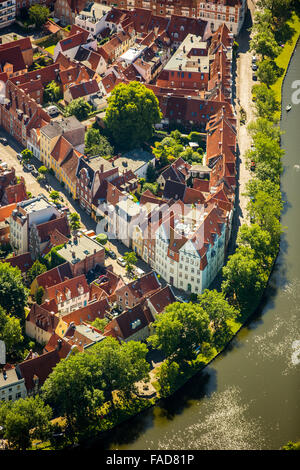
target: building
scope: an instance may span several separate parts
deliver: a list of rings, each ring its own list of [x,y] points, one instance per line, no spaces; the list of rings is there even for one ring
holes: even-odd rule
[[[5,367],[0,375],[0,400],[7,401],[14,401],[20,398],[26,398],[27,392],[25,385],[25,381],[23,377],[18,373],[16,368],[5,369]]]
[[[16,15],[16,0],[5,0],[0,2],[0,28],[4,28],[10,25],[15,21]]]
[[[25,253],[29,251],[29,232],[33,224],[38,225],[48,221],[52,218],[62,217],[61,216],[60,212],[48,201],[44,195],[40,194],[39,196],[30,199],[17,204],[16,210],[14,209],[9,219],[10,231],[10,240],[11,244],[18,253],[19,254]]]
[[[46,288],[45,294],[45,298],[49,301],[53,299],[56,301],[58,310],[62,315],[67,314],[82,307],[87,306],[89,299],[89,287],[87,283],[85,275],[81,275],[67,280],[59,284]]]
[[[59,251],[59,255],[66,261],[70,263],[71,269],[73,276],[77,276],[81,274],[85,274],[92,269],[95,269],[96,266],[104,266],[105,252],[104,248],[99,243],[84,234],[80,234],[76,236],[66,244]]]
[[[92,2],[88,2],[85,6],[79,13],[75,18],[75,24],[86,30],[90,32],[95,36],[99,35],[103,30],[107,28],[105,20],[108,14],[111,9],[111,7],[101,4]]]
[[[70,117],[55,121],[51,121],[50,124],[46,125],[40,129],[40,154],[41,160],[47,168],[53,168],[54,172],[58,168],[56,160],[51,155],[55,145],[60,137],[61,136],[79,152],[83,153],[84,147],[85,127],[79,122],[75,116],[70,116]]]
[[[129,309],[133,307],[144,299],[161,288],[161,284],[158,279],[156,273],[153,271],[144,275],[138,279],[129,283],[118,289],[115,293],[116,297],[116,301],[118,305],[122,310]]]
[[[246,0],[179,0],[177,3],[172,0],[167,0],[163,2],[160,0],[102,0],[99,2],[107,5],[116,6],[124,9],[133,10],[136,8],[143,8],[151,10],[156,16],[168,17],[175,15],[182,16],[188,18],[198,18],[208,22],[212,31],[215,31],[222,23],[226,23],[229,30],[237,36],[243,24],[247,8],[247,4]]]

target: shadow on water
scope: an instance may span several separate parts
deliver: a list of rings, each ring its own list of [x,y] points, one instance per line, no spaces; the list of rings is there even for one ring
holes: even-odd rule
[[[114,428],[110,435],[107,437],[95,439],[95,442],[89,442],[85,447],[101,449],[108,449],[112,446],[116,447],[133,443],[143,434],[149,429],[157,425],[157,421],[166,420],[171,421],[178,416],[184,413],[184,411],[193,406],[195,400],[199,400],[205,397],[209,397],[217,388],[217,382],[216,371],[208,366],[204,371],[198,373],[194,376],[176,392],[171,396],[166,399],[163,399],[156,405]]]

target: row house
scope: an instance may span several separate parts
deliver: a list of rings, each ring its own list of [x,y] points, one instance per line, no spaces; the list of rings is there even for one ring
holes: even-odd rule
[[[63,315],[67,314],[82,307],[87,306],[89,299],[89,287],[87,283],[85,275],[81,275],[70,279],[51,287],[48,287],[45,292],[44,299],[42,300],[49,301],[54,299],[57,304],[58,313],[59,312]]]
[[[186,38],[173,55],[165,66],[163,71],[157,81],[157,86],[173,88],[185,88],[192,89],[194,88],[200,91],[207,89],[207,85],[209,80],[209,74],[210,70],[208,53],[207,48],[207,42],[204,42],[196,36],[192,35],[187,35]]]
[[[75,116],[69,116],[71,117],[60,119],[62,120],[51,121],[48,125],[44,126],[40,129],[40,155],[42,163],[48,168],[52,168],[55,172],[55,162],[52,158],[51,153],[59,138],[63,136],[78,152],[83,153],[84,149],[85,126],[79,122]]]
[[[9,243],[10,241],[10,228],[7,219],[11,216],[12,212],[16,207],[16,203],[12,203],[12,204],[5,205],[1,207],[0,208],[0,245],[4,245]]]
[[[49,287],[59,284],[64,281],[73,277],[70,264],[66,262],[48,271],[37,276],[33,281],[30,287],[30,291],[32,295],[35,295],[38,288],[42,286],[44,290]]]
[[[21,75],[26,72],[26,65],[24,61],[21,49],[18,45],[13,47],[0,49],[0,71],[6,73],[9,78]]]
[[[75,85],[69,87],[64,94],[64,99],[67,104],[68,104],[72,101],[79,98],[83,98],[86,101],[90,101],[92,96],[96,95],[100,92],[99,86],[96,79],[90,79],[89,81],[85,82]]]
[[[55,62],[60,52],[61,53],[70,59],[74,59],[77,52],[80,47],[83,47],[87,49],[93,50],[97,50],[97,41],[93,39],[92,35],[87,31],[83,29],[78,26],[73,25],[69,34],[66,38],[58,42],[54,49],[53,58]]]
[[[60,21],[63,26],[68,25],[74,25],[76,17],[79,13],[85,6],[87,0],[56,0],[54,4],[54,16],[60,19]]]
[[[199,18],[208,22],[212,31],[215,31],[222,23],[226,23],[227,27],[233,34],[237,35],[242,27],[247,9],[247,0],[180,0],[176,3],[171,0],[166,0],[164,3],[159,0],[102,0],[99,2],[108,5],[115,6],[132,10],[136,8],[143,8],[151,10],[157,16],[169,17],[172,15],[177,15],[189,18]]]
[[[156,273],[153,271],[142,276],[138,279],[127,284],[122,287],[115,292],[116,297],[116,301],[118,305],[122,310],[127,309],[133,307],[142,300],[162,287],[158,279]]]
[[[62,244],[59,242],[68,242],[68,238],[70,235],[70,229],[67,217],[65,214],[60,214],[57,216],[51,216],[50,220],[40,223],[38,221],[32,222],[29,227],[28,242],[28,248],[31,255],[34,260],[45,254],[50,251],[52,246],[56,246]]]
[[[11,184],[4,189],[4,191],[3,195],[1,199],[1,205],[5,206],[5,205],[22,202],[23,201],[27,199],[27,195],[26,186],[25,182],[24,177],[20,177],[20,181],[15,184]]]
[[[36,128],[50,122],[50,117],[42,108],[40,104],[39,104],[21,89],[9,80],[8,80],[6,84],[5,98],[0,105],[0,123],[5,130],[22,145],[25,147],[27,146],[27,140],[30,135],[31,129],[35,127]]]
[[[76,174],[76,193],[80,206],[87,211],[87,213],[91,214],[92,210],[93,201],[101,184],[105,180],[108,182],[119,176],[119,171],[117,167],[113,167],[110,162],[101,157],[91,158],[80,158]]]
[[[20,49],[25,65],[29,67],[32,65],[33,61],[33,50],[30,37],[26,37],[19,39],[1,44],[0,47],[0,51],[9,50],[13,48],[17,47]],[[5,3],[14,3],[14,0],[9,0]],[[2,6],[4,3],[6,2],[2,2]]]
[[[199,294],[209,286],[223,265],[225,253],[226,221],[222,210],[215,205],[200,205],[195,209],[176,203],[176,208],[173,204],[170,209],[169,218],[162,223],[157,231],[155,248],[156,270],[165,280],[173,286],[186,291]]]

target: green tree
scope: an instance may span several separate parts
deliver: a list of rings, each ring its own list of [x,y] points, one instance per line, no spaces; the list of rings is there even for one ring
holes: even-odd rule
[[[32,266],[27,272],[26,276],[29,283],[30,284],[32,283],[37,276],[47,271],[46,265],[42,263],[38,260],[36,260],[33,264]]]
[[[250,49],[258,54],[262,55],[263,60],[266,57],[273,60],[280,54],[281,50],[280,46],[277,43],[273,33],[269,26],[265,23],[262,31],[258,32],[253,38],[250,42]]]
[[[266,84],[268,88],[276,82],[280,76],[284,73],[284,69],[281,68],[277,66],[277,64],[272,60],[266,59],[258,63],[258,69],[257,74],[259,81]]]
[[[160,396],[165,397],[169,396],[176,388],[178,384],[180,376],[180,369],[179,364],[174,361],[172,362],[166,359],[159,367],[156,373],[157,381],[159,386],[159,390]]]
[[[97,418],[97,408],[104,402],[104,396],[101,388],[101,370],[96,368],[94,365],[93,357],[85,353],[78,353],[60,361],[54,368],[42,387],[42,395],[46,402],[55,408],[56,412],[61,416],[65,417],[73,438],[78,431],[92,422]]]
[[[44,102],[58,102],[61,98],[62,100],[62,91],[60,85],[54,80],[53,80],[45,86],[44,90],[44,94],[43,96]]]
[[[38,170],[40,179],[43,180],[45,180],[46,175],[48,172],[48,171],[47,167],[43,166],[40,166]]]
[[[270,89],[264,83],[259,85],[253,85],[253,91],[256,96],[255,106],[257,115],[264,118],[268,119],[272,121],[274,118],[274,114],[279,110],[280,106],[278,101],[276,100],[274,90]]]
[[[281,450],[300,450],[300,442],[296,442],[290,441],[288,443],[281,448]]]
[[[4,439],[8,439],[9,447],[19,450],[25,450],[30,447],[33,439],[40,439],[45,440],[49,434],[49,430],[50,420],[52,416],[52,411],[50,407],[44,404],[43,400],[39,396],[22,399],[21,398],[14,402],[2,402],[0,406],[0,423],[4,429]]]
[[[104,246],[107,243],[108,239],[107,235],[103,233],[101,233],[97,235],[96,240],[99,243]]]
[[[29,17],[32,23],[34,23],[37,27],[41,27],[47,20],[50,14],[50,10],[48,8],[38,4],[34,4],[36,5],[32,5],[29,9]]]
[[[277,250],[271,242],[271,238],[270,233],[263,229],[257,224],[253,224],[249,225],[243,224],[240,228],[238,234],[237,245],[250,247],[254,253],[254,258],[258,261],[262,263],[263,267],[269,269],[276,254]]]
[[[154,323],[155,333],[148,338],[148,342],[154,347],[162,351],[172,361],[174,360],[180,364],[183,360],[190,360],[196,358],[196,350],[199,346],[203,352],[203,347],[211,342],[211,332],[209,326],[209,319],[208,315],[198,304],[188,303],[182,303],[176,302],[166,307],[163,314],[158,317]]]
[[[137,257],[135,253],[136,252],[126,252],[124,255],[124,259],[126,263],[126,271],[130,273],[133,271],[134,264],[135,266],[137,262]]]
[[[23,340],[21,324],[19,319],[7,314],[4,309],[0,306],[0,339],[4,341],[6,346],[6,350],[8,354],[12,354],[17,346],[21,344]]]
[[[45,291],[43,287],[44,286],[39,286],[37,290],[35,295],[35,299],[37,303],[37,304],[41,305],[43,301],[44,293],[45,295]]]
[[[280,143],[282,133],[279,126],[273,122],[268,119],[260,117],[249,124],[247,128],[249,132],[252,137],[258,139],[262,134],[266,138],[268,138],[275,142]]]
[[[97,318],[91,323],[92,325],[92,326],[99,330],[103,333],[106,325],[108,324],[108,320],[105,318],[99,319],[101,318]]]
[[[78,213],[75,212],[70,214],[70,226],[72,231],[75,232],[79,229],[81,225],[80,218]]]
[[[52,202],[57,202],[60,198],[60,193],[58,191],[54,190],[52,191],[51,192],[49,196],[50,196],[50,198],[54,201]]]
[[[66,116],[70,116],[73,115],[80,121],[86,120],[88,116],[92,109],[91,105],[84,100],[85,99],[81,97],[76,99],[72,101],[66,106],[65,111]]]
[[[22,161],[25,163],[29,163],[33,157],[33,152],[30,150],[26,148],[27,149],[22,150],[21,155],[22,153]]]
[[[156,181],[157,177],[156,171],[154,165],[150,162],[148,165],[146,173],[146,176],[147,182],[152,183],[154,183]]]
[[[114,88],[108,101],[108,105],[105,118],[105,124],[109,132],[121,148],[133,147],[143,142],[147,141],[151,138],[153,131],[153,125],[160,122],[162,115],[159,108],[158,100],[152,90],[147,89],[143,84],[135,81],[126,84],[121,83]]]
[[[99,130],[94,128],[90,128],[85,135],[85,151],[87,155],[97,155],[105,157],[105,156],[109,156],[113,155],[114,151],[113,147],[110,144],[107,138],[100,134]]]
[[[266,285],[268,277],[268,273],[263,269],[259,262],[255,258],[254,252],[251,248],[245,247],[237,249],[235,253],[229,257],[227,264],[223,268],[223,275],[222,290],[225,295],[230,298],[233,303],[242,310],[247,311],[251,310],[255,306],[263,291]]]
[[[237,318],[239,310],[230,305],[226,299],[224,293],[213,290],[206,289],[202,294],[198,296],[198,303],[208,315],[213,329],[213,342],[216,347],[220,348],[226,344],[232,334],[227,324],[228,320]]]
[[[0,263],[0,306],[2,306],[6,312],[8,312],[14,316],[22,319],[24,315],[24,308],[26,304],[28,295],[28,291],[23,283],[23,279],[21,271],[18,267],[13,267],[8,263]]]

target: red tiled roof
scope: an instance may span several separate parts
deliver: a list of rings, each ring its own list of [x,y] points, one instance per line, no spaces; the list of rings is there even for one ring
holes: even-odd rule
[[[0,70],[4,72],[4,66],[8,63],[13,65],[13,71],[14,73],[20,71],[22,71],[26,69],[26,67],[22,54],[21,50],[19,46],[15,46],[8,49],[0,49]]]
[[[15,185],[7,186],[5,189],[4,193],[6,197],[7,204],[19,203],[27,199],[27,194],[26,189],[25,182],[24,180],[19,183]]]
[[[38,286],[42,286],[45,289],[52,286],[56,284],[58,284],[65,280],[67,278],[71,278],[73,277],[70,265],[67,261],[61,265],[54,268],[46,272],[39,275],[36,279]]]
[[[176,302],[176,299],[173,292],[171,288],[168,285],[163,288],[159,290],[152,295],[148,298],[148,302],[150,302],[156,311],[158,313],[162,313],[166,307],[168,305],[174,302]]]
[[[138,331],[144,328],[154,321],[153,317],[149,308],[143,301],[132,308],[125,311],[115,319],[113,320],[106,326],[105,331],[111,329],[111,325],[117,325],[120,331],[116,331],[117,335],[118,336],[126,340],[127,339]],[[138,322],[136,327],[133,326],[137,320]]]
[[[81,275],[74,278],[66,280],[59,284],[57,284],[46,289],[46,294],[48,299],[56,299],[58,303],[65,302],[69,297],[67,297],[67,292],[70,292],[70,300],[89,292],[89,287],[87,283],[85,275]],[[82,292],[78,290],[82,288]]]
[[[5,259],[4,263],[5,262],[8,263],[12,266],[14,267],[18,267],[21,271],[23,273],[27,272],[32,266],[34,261],[32,260],[31,255],[28,251],[27,253],[22,254]]]
[[[29,392],[35,388],[35,384],[34,381],[37,376],[38,382],[39,387],[43,385],[47,378],[61,358],[57,350],[53,350],[40,356],[30,359],[19,364],[16,369],[20,371],[23,378],[24,378],[27,391]]]
[[[95,80],[90,80],[80,84],[72,86],[68,89],[73,99],[77,99],[77,98],[86,96],[99,92],[99,86],[96,80],[94,79]]]
[[[100,319],[104,318],[105,313],[110,310],[110,307],[107,298],[105,298],[89,304],[85,307],[83,307],[66,315],[64,315],[63,320],[70,325],[71,321],[75,323],[75,325],[79,325],[83,322],[93,322],[96,318],[100,318]]]
[[[32,45],[31,42],[30,37],[25,37],[20,39],[6,43],[0,45],[0,51],[10,49],[14,47],[19,47],[21,51],[25,51],[29,49],[32,49]]]
[[[67,216],[63,215],[63,216],[56,218],[44,223],[37,225],[37,228],[41,243],[50,240],[51,234],[53,231],[57,230],[63,235],[67,238],[70,234],[70,229],[68,221]]]

